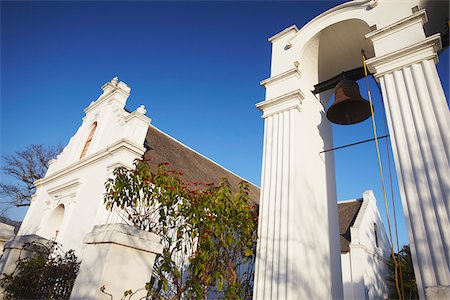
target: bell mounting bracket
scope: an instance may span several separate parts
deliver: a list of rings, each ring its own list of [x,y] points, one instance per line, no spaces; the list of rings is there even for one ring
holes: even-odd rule
[[[312,91],[313,94],[317,94],[323,92],[327,90],[334,89],[335,87],[341,80],[346,79],[357,81],[365,76],[363,67],[359,67],[351,70],[342,72],[342,73],[331,78],[318,84],[314,85],[314,91]]]

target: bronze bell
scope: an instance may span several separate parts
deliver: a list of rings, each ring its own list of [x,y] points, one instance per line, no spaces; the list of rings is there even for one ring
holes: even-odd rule
[[[355,81],[346,79],[344,79],[338,83],[335,88],[335,102],[327,109],[327,117],[332,123],[343,125],[349,125],[358,123],[363,121],[371,116],[370,102],[361,97],[358,85]]]

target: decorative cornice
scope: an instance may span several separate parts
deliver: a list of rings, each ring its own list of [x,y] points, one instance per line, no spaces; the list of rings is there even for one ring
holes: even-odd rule
[[[425,60],[434,59],[436,64],[438,61],[437,53],[441,48],[442,46],[439,32],[417,43],[410,46],[387,54],[379,57],[375,57],[367,60],[366,63],[370,71],[375,74],[376,78],[419,62]]]
[[[140,113],[136,111],[133,112],[129,114],[125,117],[125,122],[129,122],[130,120],[135,118],[140,120],[148,124],[152,123],[151,122],[151,119],[145,115]]]
[[[86,114],[90,111],[91,111],[97,107],[111,99],[114,95],[118,94],[126,100],[129,96],[130,94],[127,92],[119,88],[116,88],[116,89],[105,95],[101,95],[97,100],[91,103],[88,107],[84,109],[84,111]]]
[[[261,85],[265,87],[266,87],[279,82],[284,79],[289,78],[295,76],[300,79],[301,73],[298,69],[299,68],[291,68],[293,69],[289,69],[289,70],[277,75],[266,79],[260,82]]]
[[[122,168],[121,167],[129,170],[133,170],[134,168],[134,166],[127,164],[124,163],[120,161],[116,162],[113,162],[115,163],[109,165],[106,167],[107,171],[107,176],[108,178],[112,178],[114,174],[115,169],[120,168]]]
[[[296,25],[291,25],[291,26],[274,35],[267,40],[272,43],[276,41],[278,39],[286,35],[291,32],[297,33],[298,31],[298,29]]]
[[[52,197],[57,196],[56,194],[60,193],[64,191],[71,190],[76,190],[82,183],[82,181],[78,178],[76,178],[65,183],[49,189],[47,190],[48,194]]]
[[[87,165],[106,158],[115,153],[116,152],[124,150],[132,153],[138,157],[142,156],[145,152],[145,148],[134,143],[127,139],[122,139],[111,145],[105,149],[97,152],[82,159],[54,173],[47,177],[35,181],[35,186],[37,187],[42,185],[55,179],[77,170]]]
[[[276,113],[279,113],[287,110],[294,109],[301,110],[301,102],[304,98],[303,94],[300,90],[296,90],[272,99],[266,100],[256,104],[256,107],[262,111],[263,111],[263,118],[265,118]]]
[[[414,23],[420,22],[423,25],[427,23],[428,21],[426,13],[424,9],[423,9],[414,13],[407,17],[387,26],[371,32],[367,33],[365,36],[366,39],[370,39],[373,41],[381,38],[387,35],[391,34],[407,27]]]
[[[117,168],[121,167],[131,170],[135,167],[132,166],[127,164],[125,164],[122,162],[116,162],[112,164],[107,166],[107,170],[110,171],[111,171]]]

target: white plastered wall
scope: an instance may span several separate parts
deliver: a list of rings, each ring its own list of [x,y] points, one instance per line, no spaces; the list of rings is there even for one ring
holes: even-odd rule
[[[107,223],[109,215],[103,204],[104,186],[105,181],[110,177],[113,169],[118,166],[132,167],[134,160],[141,157],[145,151],[144,140],[151,120],[145,116],[146,110],[142,106],[133,112],[127,112],[124,108],[131,89],[124,83],[115,78],[103,86],[103,94],[85,109],[86,114],[81,125],[62,152],[51,164],[44,178],[36,182],[37,189],[23,223],[19,231],[18,235],[35,234],[41,235],[47,238],[54,238],[56,234],[48,232],[49,222],[53,222],[51,216],[55,209],[60,205],[64,205],[64,215],[61,222],[56,240],[62,244],[65,250],[74,249],[80,258],[84,248],[83,239],[86,234],[91,231],[94,225]],[[84,157],[80,159],[81,152],[94,122],[97,122],[97,127],[89,147]]]
[[[389,239],[376,204],[376,200],[372,191],[366,191],[363,195],[363,202],[353,225],[350,229],[351,238],[350,251],[341,255],[344,293],[344,299],[386,299],[388,296],[387,280],[389,255],[391,250]],[[375,238],[374,224],[377,224],[378,247]]]

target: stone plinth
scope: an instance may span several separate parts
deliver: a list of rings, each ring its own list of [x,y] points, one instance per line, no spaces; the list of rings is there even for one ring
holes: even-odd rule
[[[33,251],[25,250],[24,247],[27,244],[34,243],[39,246],[48,247],[50,241],[37,235],[31,234],[33,235],[28,235],[18,236],[6,242],[4,246],[4,251],[0,260],[0,279],[4,277],[4,275],[11,275],[14,271],[17,265],[17,261],[20,259],[23,259],[27,257],[32,257],[34,253]],[[4,289],[0,286],[0,295],[3,295]]]
[[[14,227],[10,225],[4,223],[0,223],[0,255],[3,254],[3,251],[5,243],[14,236]]]
[[[445,300],[450,299],[450,286],[441,286],[437,287],[429,287],[425,288],[425,298],[428,300]]]
[[[161,254],[163,249],[158,236],[152,233],[140,230],[131,226],[124,224],[107,224],[94,227],[93,231],[86,235],[84,241],[87,245],[83,255],[80,270],[71,294],[71,299],[111,299],[111,294],[113,298],[120,299],[126,290],[131,290],[136,293],[133,297],[140,299],[146,295],[145,284],[150,281],[154,262],[157,254]],[[104,293],[99,289],[104,286]]]
[[[33,235],[28,235],[18,236],[13,239],[9,240],[5,245],[3,254],[0,260],[0,274],[10,274],[15,270],[17,260],[20,258],[30,257],[31,252],[22,248],[26,245],[33,242],[38,245],[47,246],[50,241],[40,236],[32,234]]]

